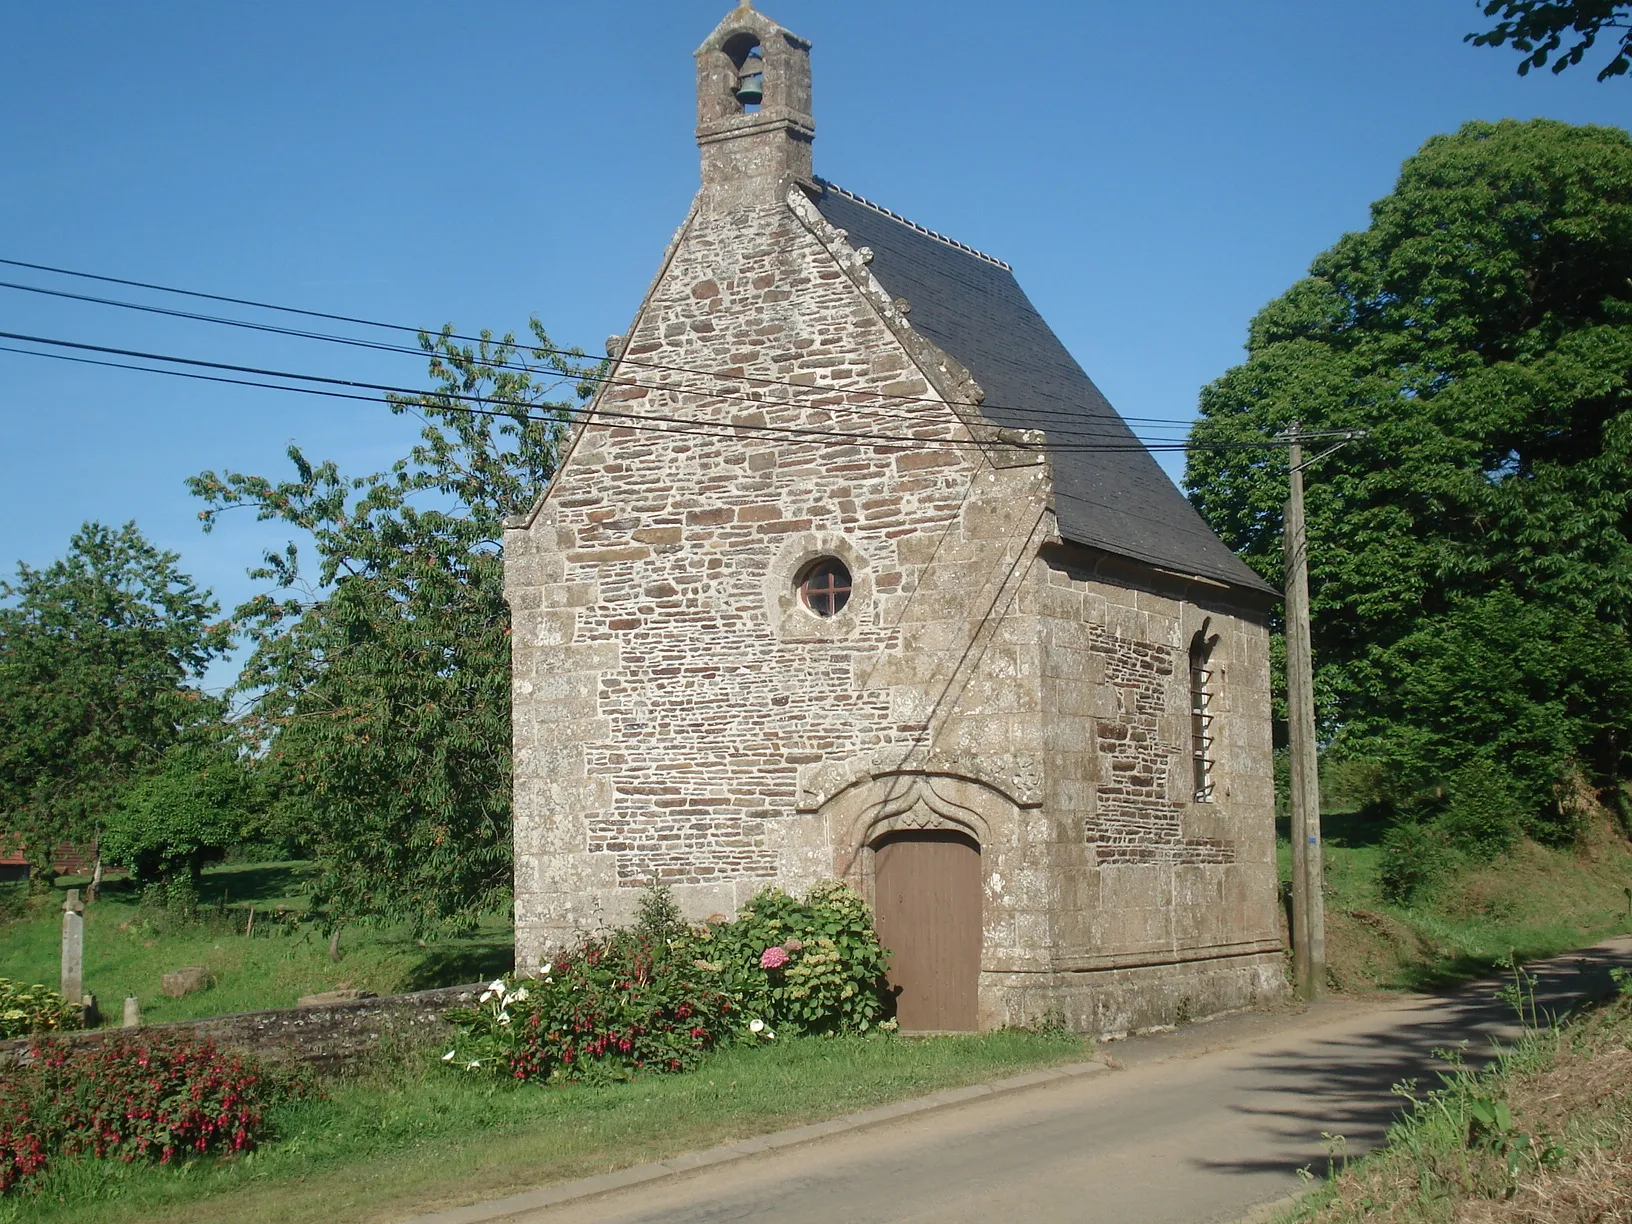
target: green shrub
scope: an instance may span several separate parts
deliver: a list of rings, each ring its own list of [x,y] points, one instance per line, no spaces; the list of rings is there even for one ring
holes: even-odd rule
[[[127,865],[133,879],[143,886],[145,900],[176,911],[191,912],[196,906],[203,865],[223,858],[227,848],[242,840],[251,822],[255,801],[252,782],[244,766],[229,752],[188,748],[172,752],[158,772],[136,782],[108,817],[100,848],[105,861]]]
[[[1516,786],[1502,769],[1485,760],[1475,760],[1456,772],[1448,786],[1448,803],[1435,822],[1451,847],[1477,860],[1494,860],[1511,850],[1521,835],[1524,813]]]
[[[724,1041],[764,1042],[782,1033],[860,1033],[876,1027],[884,1008],[884,952],[875,938],[866,904],[843,884],[818,884],[803,901],[771,888],[752,899],[736,920],[712,926],[688,926],[666,890],[654,889],[643,899],[635,925],[592,940],[544,965],[536,978],[507,977],[490,984],[474,1007],[451,1011],[456,1036],[443,1060],[459,1071],[500,1073],[516,1080],[620,1078],[641,1071],[688,1071],[707,1050]]]
[[[0,978],[0,1040],[48,1032],[81,1028],[81,1010],[59,993],[41,985],[24,986],[20,983]]]
[[[728,1034],[736,1010],[718,985],[719,974],[689,959],[686,942],[665,940],[637,927],[594,939],[542,966],[535,979],[502,978],[489,985],[475,1007],[451,1011],[456,1038],[443,1060],[458,1069],[502,1074],[517,1080],[622,1079],[638,1071],[675,1072],[690,1069],[704,1053]]]
[[[785,1029],[807,1033],[866,1032],[881,1018],[885,1003],[886,954],[874,934],[871,915],[864,901],[843,883],[832,881],[815,886],[803,901],[772,887],[750,899],[735,921],[697,931],[701,957],[721,966],[724,990],[736,1000],[741,1010]]]
[[[1407,821],[1396,824],[1387,831],[1382,840],[1378,874],[1381,891],[1387,900],[1400,905],[1410,905],[1421,899],[1447,872],[1454,862],[1454,857],[1446,844],[1444,835],[1433,823],[1416,823]]]
[[[1339,812],[1362,811],[1385,795],[1388,788],[1387,774],[1383,766],[1373,761],[1342,757],[1332,754],[1322,754],[1319,761],[1319,777],[1322,802],[1327,810]]]

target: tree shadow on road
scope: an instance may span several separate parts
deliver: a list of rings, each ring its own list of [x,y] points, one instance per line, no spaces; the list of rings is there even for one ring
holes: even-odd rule
[[[1383,1142],[1389,1124],[1401,1115],[1406,1103],[1392,1091],[1393,1085],[1415,1081],[1422,1091],[1438,1086],[1446,1064],[1436,1051],[1459,1049],[1469,1065],[1480,1066],[1495,1057],[1495,1042],[1516,1038],[1521,1026],[1512,1002],[1501,994],[1505,982],[1489,979],[1422,999],[1416,1008],[1379,1017],[1375,1032],[1357,1032],[1350,1028],[1339,1036],[1307,1039],[1295,1049],[1280,1045],[1254,1058],[1247,1069],[1251,1085],[1235,1109],[1244,1126],[1257,1129],[1281,1155],[1273,1159],[1246,1161],[1194,1160],[1194,1167],[1243,1174],[1281,1173],[1291,1175],[1311,1165],[1320,1173],[1334,1146],[1351,1157],[1360,1155]],[[1616,989],[1610,975],[1613,968],[1632,969],[1632,946],[1601,946],[1526,966],[1533,979],[1535,1009],[1543,1023],[1560,1019],[1585,1002],[1610,996]],[[1293,1092],[1308,1104],[1286,1108],[1286,1093]],[[1323,1136],[1342,1136],[1341,1143]]]

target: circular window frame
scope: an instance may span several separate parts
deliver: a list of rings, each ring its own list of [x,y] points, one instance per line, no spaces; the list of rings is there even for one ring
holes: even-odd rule
[[[839,640],[853,636],[866,623],[871,623],[874,605],[873,568],[864,554],[842,535],[812,532],[790,538],[773,558],[765,574],[763,588],[766,615],[777,638],[787,641]],[[848,570],[851,579],[850,594],[844,606],[831,616],[823,616],[806,604],[801,582],[813,567],[825,560],[836,560]]]
[[[843,614],[854,592],[854,577],[852,572],[840,557],[828,553],[808,563],[800,571],[795,581],[803,607],[825,621]],[[834,581],[824,588],[812,589],[812,581],[823,572],[836,579],[842,574],[842,582]],[[823,598],[833,605],[830,611],[823,611],[817,604]]]

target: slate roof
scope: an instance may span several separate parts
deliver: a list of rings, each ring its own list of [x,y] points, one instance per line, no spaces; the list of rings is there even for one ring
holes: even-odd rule
[[[1052,331],[1023,292],[1008,265],[915,224],[833,184],[817,180],[823,192],[816,205],[826,221],[848,232],[851,246],[872,248],[872,272],[891,297],[907,299],[911,326],[965,366],[986,393],[982,413],[1002,426],[1045,431],[1051,450],[1059,530],[1065,539],[1175,571],[1279,596],[1211,531]],[[1087,443],[1127,449],[1097,450],[1066,449]]]

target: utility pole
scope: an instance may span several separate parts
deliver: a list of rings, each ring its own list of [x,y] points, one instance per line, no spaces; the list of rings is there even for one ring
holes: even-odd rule
[[[1366,430],[1303,430],[1299,421],[1277,437],[1289,443],[1289,498],[1284,508],[1283,529],[1285,595],[1285,628],[1290,754],[1290,836],[1293,862],[1292,933],[1295,987],[1298,997],[1308,1000],[1320,997],[1326,980],[1323,869],[1308,578],[1308,544],[1304,506],[1303,471],[1347,443],[1368,437]],[[1301,443],[1312,438],[1332,441],[1327,449],[1305,461]]]
[[[1309,1001],[1321,995],[1325,977],[1325,930],[1319,788],[1313,691],[1313,674],[1307,560],[1307,535],[1304,515],[1302,437],[1299,423],[1294,422],[1289,433],[1290,494],[1284,513],[1285,626],[1290,753],[1290,835],[1293,864],[1292,932],[1295,986],[1298,997]]]

